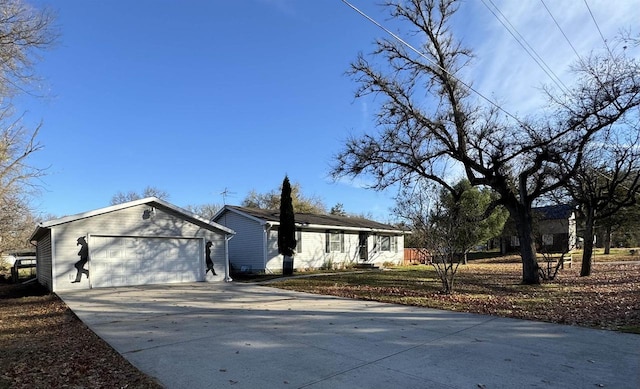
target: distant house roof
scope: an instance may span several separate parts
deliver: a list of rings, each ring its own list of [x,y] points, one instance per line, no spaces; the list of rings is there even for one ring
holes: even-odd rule
[[[39,223],[31,237],[30,241],[37,239],[45,230],[51,227],[70,222],[128,208],[144,204],[167,210],[197,225],[208,227],[208,229],[216,229],[227,234],[235,234],[234,231],[224,226],[212,222],[193,213],[162,200],[154,197],[145,198],[81,213],[47,221]]]
[[[533,213],[539,215],[544,220],[551,220],[566,219],[570,218],[574,211],[574,207],[570,205],[566,204],[560,205],[555,205],[533,208]]]
[[[389,232],[400,233],[405,232],[403,229],[390,225],[358,217],[350,217],[327,214],[295,213],[295,219],[296,225],[311,228],[337,228],[351,230],[367,230],[375,232]],[[214,216],[213,220],[215,220],[226,211],[234,212],[246,216],[253,218],[257,221],[262,222],[267,222],[273,225],[279,225],[279,210],[269,210],[227,205]]]

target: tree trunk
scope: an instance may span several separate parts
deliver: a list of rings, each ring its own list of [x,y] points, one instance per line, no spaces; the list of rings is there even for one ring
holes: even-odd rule
[[[540,284],[540,279],[538,271],[537,255],[531,225],[524,225],[519,228],[520,250],[523,266],[523,278],[522,283],[528,285],[533,285]]]
[[[523,275],[522,283],[528,285],[535,285],[540,284],[540,276],[538,270],[535,242],[533,234],[533,221],[532,217],[531,206],[523,206],[519,204],[512,213],[513,218],[515,219],[517,232],[520,243],[520,251],[523,267],[522,273]]]
[[[593,234],[594,216],[594,211],[592,207],[588,207],[586,210],[585,231],[584,236],[584,244],[582,262],[580,276],[582,277],[591,275],[592,260],[593,248]]]
[[[293,256],[291,256],[283,255],[283,276],[292,276],[293,274],[294,264],[294,260]]]
[[[604,252],[605,256],[610,254],[611,242],[611,226],[606,226],[605,230],[604,243]]]

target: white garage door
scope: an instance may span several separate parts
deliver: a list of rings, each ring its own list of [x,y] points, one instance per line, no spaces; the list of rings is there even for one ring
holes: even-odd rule
[[[123,237],[91,236],[89,240],[90,260],[90,279],[92,287],[108,287],[187,282],[201,281],[204,277],[203,271],[204,263],[204,250],[202,239],[134,237]]]

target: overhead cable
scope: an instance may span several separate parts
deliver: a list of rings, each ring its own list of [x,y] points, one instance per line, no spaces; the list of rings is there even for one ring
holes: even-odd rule
[[[588,4],[587,0],[584,0],[585,5],[587,8],[592,19],[601,38],[607,50],[612,58],[613,60],[614,56],[601,30],[589,5]]]
[[[495,11],[487,4],[486,0],[481,0],[486,7],[515,39],[525,51],[558,87],[562,91],[568,94],[569,89],[555,73],[551,68],[536,51],[518,31],[492,0],[488,0],[495,9]],[[500,16],[495,12],[496,10],[500,15]]]
[[[545,0],[540,0],[547,12],[550,16],[556,25],[559,30],[562,34],[569,45],[581,63],[584,65],[584,62],[582,58],[579,54],[562,28],[544,1]]]
[[[345,4],[375,25],[390,35],[396,40],[407,47],[421,57],[460,83],[468,89],[476,94],[484,100],[523,126],[528,127],[526,123],[522,122],[521,120],[493,101],[485,96],[470,85],[453,74],[448,70],[444,68],[423,53],[375,20],[346,0],[340,0]]]

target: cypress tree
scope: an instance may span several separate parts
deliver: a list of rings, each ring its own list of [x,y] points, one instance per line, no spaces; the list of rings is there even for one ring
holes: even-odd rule
[[[278,252],[283,255],[283,275],[288,276],[293,274],[293,257],[295,248],[297,243],[295,237],[295,218],[292,201],[291,192],[291,186],[287,175],[285,177],[282,184],[282,189],[280,201],[280,213],[279,217],[280,223],[278,230]]]

